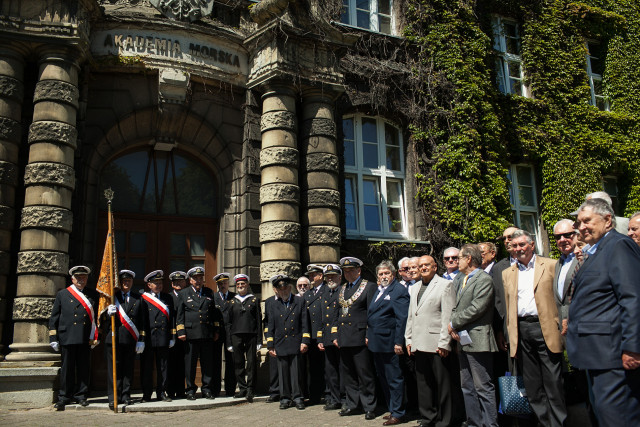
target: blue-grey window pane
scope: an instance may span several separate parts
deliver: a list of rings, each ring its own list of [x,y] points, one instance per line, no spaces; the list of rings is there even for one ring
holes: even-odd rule
[[[365,204],[379,204],[379,197],[378,190],[377,181],[369,180],[363,180],[363,198]]]
[[[366,230],[371,231],[381,231],[379,206],[365,206],[364,208],[365,222],[365,226]]]
[[[520,186],[519,189],[519,200],[520,206],[527,207],[534,207],[534,201],[533,188],[531,187],[526,187]]]
[[[370,4],[369,0],[357,0],[356,3],[356,8],[359,9],[370,10],[370,8],[369,4]]]
[[[391,14],[391,0],[378,0],[378,12],[382,14],[389,15]]]
[[[345,139],[349,139],[351,140],[355,139],[354,128],[354,120],[353,118],[343,119],[343,134]]]
[[[146,272],[146,267],[145,258],[135,258],[131,257],[129,261],[129,267],[128,269],[132,270],[136,274],[136,278],[144,278],[146,274],[151,271]]]
[[[115,233],[115,237],[116,251],[125,251],[127,250],[126,243],[126,232],[124,231],[116,230]]]
[[[390,18],[381,16],[380,15],[378,19],[379,21],[379,32],[386,34],[391,34],[391,25]]]
[[[353,180],[351,178],[347,178],[346,180],[345,178],[345,202],[348,203],[355,203],[355,192]]]
[[[378,148],[377,144],[362,143],[363,155],[363,166],[369,168],[379,168],[378,157]]]
[[[400,152],[399,147],[387,146],[386,149],[386,166],[388,169],[397,171],[401,170],[400,159]]]
[[[357,11],[357,27],[362,28],[369,29],[370,27],[370,17],[369,12],[367,12]]]
[[[531,174],[531,169],[527,166],[518,166],[516,167],[517,177],[517,181],[519,185],[532,186],[533,184]]]
[[[377,124],[375,119],[367,118],[362,118],[362,141],[378,144],[377,129]]]
[[[345,138],[344,145],[344,161],[346,166],[356,166],[355,145],[353,141],[351,140],[346,140]]]
[[[525,230],[535,236],[537,227],[537,222],[536,215],[532,213],[520,213],[520,228]]]
[[[189,265],[189,269],[195,267],[204,267],[204,260],[196,260],[192,261],[190,267]]]
[[[520,80],[514,79],[510,79],[510,83],[511,91],[510,93],[521,96],[523,95],[522,90],[522,85]]]
[[[402,212],[401,208],[388,208],[389,230],[392,232],[403,232],[402,217]]]
[[[186,255],[187,251],[186,240],[186,236],[183,234],[171,234],[171,239],[170,245],[171,243],[170,254],[173,255]]]
[[[170,262],[170,270],[169,274],[174,271],[185,271],[185,273],[188,269],[185,260],[181,259],[171,259]]]
[[[147,232],[131,232],[129,236],[129,241],[130,245],[129,250],[130,253],[146,253],[146,246]]]
[[[110,188],[114,191],[113,210],[117,212],[135,212],[139,211],[148,159],[148,153],[141,151],[124,156],[109,163],[103,170],[101,175],[100,195],[106,209],[106,202],[102,196],[105,189]]]
[[[191,256],[205,256],[205,237],[202,235],[190,235],[190,250]]]
[[[346,228],[352,230],[358,229],[357,228],[357,213],[355,207],[355,205],[351,204],[345,204],[345,218]]]
[[[178,190],[179,208],[181,214],[189,216],[208,217],[217,217],[216,204],[215,180],[211,174],[200,163],[184,157],[176,155],[174,158],[176,171],[176,178]]]

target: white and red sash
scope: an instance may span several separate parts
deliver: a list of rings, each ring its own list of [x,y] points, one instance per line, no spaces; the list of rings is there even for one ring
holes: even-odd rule
[[[90,341],[98,341],[98,332],[96,326],[92,304],[90,302],[82,292],[79,292],[75,285],[70,285],[67,289],[83,306],[89,316],[91,323],[91,330],[89,338]]]
[[[143,298],[148,302],[153,305],[169,320],[169,309],[166,304],[165,304],[158,298],[152,293],[147,292],[142,295]]]
[[[115,304],[118,309],[118,312],[121,323],[128,331],[137,343],[140,336],[139,332],[137,328],[133,322],[128,316],[117,298],[115,298]]]

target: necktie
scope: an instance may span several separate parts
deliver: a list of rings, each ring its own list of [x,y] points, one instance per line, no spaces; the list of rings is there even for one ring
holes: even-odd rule
[[[589,255],[588,253],[584,253],[584,255],[583,260],[579,260],[577,261],[575,269],[572,274],[571,278],[567,295],[567,298],[568,304],[571,304],[571,300],[572,300],[575,289],[575,278],[579,270],[584,263],[587,259]]]
[[[129,292],[128,292],[124,294],[124,302],[128,303],[129,301]]]
[[[469,277],[469,275],[466,275],[463,281],[463,283],[460,289],[461,292],[465,287]]]
[[[223,301],[226,301],[226,294],[222,293],[220,294]]]

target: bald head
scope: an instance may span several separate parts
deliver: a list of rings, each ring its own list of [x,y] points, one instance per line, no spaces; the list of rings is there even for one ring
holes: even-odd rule
[[[423,255],[425,256],[420,257],[418,262],[420,273],[420,278],[424,284],[428,284],[432,280],[435,275],[437,271],[437,266],[436,262],[434,258],[428,255]]]

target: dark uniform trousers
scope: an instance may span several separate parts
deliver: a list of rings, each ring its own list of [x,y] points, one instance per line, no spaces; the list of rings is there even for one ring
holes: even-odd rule
[[[279,386],[279,381],[278,364],[277,357],[273,357],[268,354],[269,374],[269,396],[275,399],[278,399],[280,395]],[[269,296],[265,301],[264,318],[263,322],[264,326],[265,339],[269,330],[267,326],[269,321],[270,312],[272,305],[277,302],[275,296]]]
[[[186,391],[187,394],[194,394],[198,388],[195,382],[196,371],[198,359],[200,359],[201,375],[202,384],[201,389],[203,394],[211,392],[212,374],[212,360],[211,355],[214,349],[214,342],[210,339],[197,339],[193,340],[187,340],[186,345],[185,359]]]
[[[327,398],[327,403],[334,404],[341,403],[341,397],[343,389],[341,386],[341,378],[339,373],[340,369],[340,353],[339,349],[332,345],[330,346],[325,345],[325,383],[328,391]]]
[[[231,336],[231,344],[234,350],[233,355],[233,360],[235,368],[235,373],[240,391],[255,390],[257,374],[257,338],[256,334],[248,333],[236,334]]]
[[[223,353],[224,355],[224,388],[227,396],[233,396],[236,389],[236,378],[234,364],[233,354],[227,350],[228,346],[232,345],[228,336],[221,334],[219,339],[214,343],[212,373],[212,392],[216,397],[220,394],[222,387],[222,373]],[[225,325],[229,322],[228,312],[231,300],[237,295],[233,292],[229,291],[225,300],[223,300],[218,292],[214,292],[214,299],[216,306],[222,314]]]
[[[149,345],[144,351],[141,356],[143,392],[143,399],[150,400],[153,390],[153,368],[155,360],[156,374],[156,397],[160,398],[161,393],[168,391],[168,375],[169,369],[168,365],[169,359],[169,347],[154,347]]]
[[[184,397],[185,393],[185,344],[183,341],[176,339],[175,346],[169,349],[168,378],[167,392],[171,398],[176,397]],[[170,293],[173,301],[174,307],[177,310],[179,298],[179,294],[173,289]]]
[[[299,377],[299,364],[300,354],[293,354],[289,355],[277,356],[279,380],[279,390],[282,402],[292,400],[295,402],[303,402],[303,397]]]
[[[316,333],[317,341],[323,343],[324,347],[324,374],[327,404],[338,404],[342,402],[342,397],[344,393],[344,387],[341,382],[340,369],[340,353],[338,348],[333,344],[333,340],[337,338],[337,331],[338,309],[337,303],[338,297],[338,289],[332,290],[327,288],[323,294],[322,298],[321,315],[321,329]]]
[[[323,324],[322,313],[322,309],[325,292],[329,291],[325,283],[316,292],[315,288],[305,292],[304,297],[306,304],[309,317],[309,323],[311,331],[311,338],[308,352],[303,355],[304,361],[304,371],[303,384],[306,382],[308,386],[308,395],[312,403],[318,403],[326,395],[325,375],[324,370],[325,366],[325,354],[318,347],[318,342],[323,340],[318,337],[318,331],[322,329]]]
[[[252,295],[247,295],[244,299],[240,297],[235,298],[228,302],[227,319],[227,339],[231,342],[227,345],[233,346],[233,359],[229,359],[227,363],[229,364],[233,361],[235,368],[235,375],[241,393],[253,392],[255,389],[257,374],[257,353],[258,335],[261,337],[262,325],[262,317],[259,298]]]
[[[81,303],[72,295],[68,289],[62,289],[56,295],[49,324],[49,336],[50,342],[59,342],[61,352],[62,364],[60,374],[60,388],[58,398],[59,402],[68,403],[73,397],[77,400],[83,400],[87,398],[90,379],[90,350],[89,338],[91,327],[89,316]],[[85,288],[83,292],[85,296],[91,303],[95,314],[97,309],[98,294],[95,290]]]
[[[156,371],[156,397],[161,399],[161,394],[168,391],[168,379],[169,345],[171,340],[175,338],[175,309],[173,305],[173,300],[167,293],[159,293],[156,297],[165,304],[169,311],[169,318],[160,309],[150,302],[145,300],[147,323],[148,328],[147,333],[145,349],[141,356],[143,399],[150,400],[153,389],[153,366],[155,361]]]
[[[131,395],[130,391],[134,373],[135,351],[135,344],[117,344],[116,349],[116,383],[119,402],[128,399]],[[108,367],[107,384],[107,389],[108,401],[111,405],[114,401],[113,389],[112,356],[112,345],[106,342],[104,346],[105,358]]]
[[[365,344],[365,339],[367,324],[368,308],[377,290],[377,285],[368,281],[363,292],[351,305],[347,314],[340,313],[338,320],[338,343],[340,347],[340,374],[345,388],[346,398],[346,404],[349,409],[356,409],[360,401],[364,411],[374,411],[376,406],[376,398],[375,375],[371,355]],[[358,290],[362,279],[360,278],[350,287],[345,283],[346,289],[344,295],[345,300],[349,300]]]

